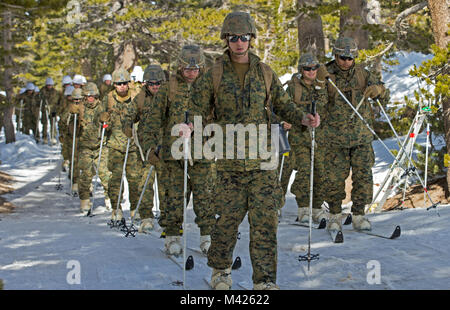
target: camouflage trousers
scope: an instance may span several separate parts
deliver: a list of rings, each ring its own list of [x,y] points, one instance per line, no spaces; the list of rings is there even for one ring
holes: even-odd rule
[[[128,183],[129,200],[130,204],[130,210],[135,210],[138,202],[142,187],[140,186],[142,177],[143,165],[138,153],[137,150],[130,150],[128,154],[127,162],[125,170],[125,176]],[[126,154],[112,148],[109,148],[108,161],[108,169],[111,173],[108,186],[108,195],[110,198],[113,210],[117,208],[118,199],[123,168],[124,160]],[[121,199],[123,197],[123,191],[124,187],[122,187]],[[119,208],[121,209],[120,203]]]
[[[39,132],[36,132],[36,119],[35,119],[30,115],[28,116],[23,117],[23,121],[22,125],[23,129],[23,133],[27,135],[30,135],[30,130],[31,130],[34,137],[39,137]]]
[[[277,170],[264,171],[256,170],[247,172],[225,171],[217,171],[215,198],[216,209],[219,216],[213,228],[211,236],[211,246],[208,252],[208,266],[218,269],[225,269],[231,267],[233,253],[237,240],[238,229],[247,214],[250,227],[250,242],[249,246],[253,272],[252,278],[254,283],[265,282],[276,282],[277,264],[277,231],[278,223],[277,204],[273,189],[277,181]]]
[[[154,190],[153,185],[154,187],[155,176],[157,172],[157,167],[153,168],[151,176],[150,176],[145,189],[144,188],[145,182],[150,171],[151,165],[147,163],[143,168],[142,172],[143,172],[139,185],[139,198],[142,194],[142,190],[146,190],[145,191],[139,206],[139,214],[141,219],[154,218],[153,210],[154,200],[153,202],[154,196]]]
[[[193,166],[188,165],[188,184],[193,194],[193,206],[196,217],[195,222],[200,229],[200,235],[210,235],[212,227],[215,221],[215,216],[214,207],[212,202],[213,186],[211,162],[195,162]],[[168,160],[165,164],[170,182],[168,189],[168,195],[164,213],[164,218],[160,221],[160,225],[165,228],[166,236],[180,235],[179,229],[182,225],[183,221],[184,193],[184,161]]]
[[[78,165],[80,170],[79,185],[79,196],[81,200],[89,199],[90,187],[92,183],[92,179],[96,174],[96,168],[98,164],[99,149],[92,149],[80,147],[78,154]],[[107,163],[108,165],[108,148],[104,146],[102,149],[100,164],[98,174],[104,189],[105,195],[105,199],[109,198],[108,195],[108,185],[111,173],[108,170]]]
[[[165,226],[166,216],[167,203],[168,195],[168,191],[170,184],[170,180],[168,176],[168,172],[166,168],[163,160],[160,160],[156,166],[156,175],[158,192],[159,212],[159,217],[158,221],[161,227]]]
[[[291,165],[297,172],[294,180],[291,186],[291,191],[296,197],[296,201],[299,208],[309,207],[310,195],[311,156],[311,148],[303,145],[297,145],[293,147],[293,153]],[[320,209],[324,199],[324,190],[327,190],[324,183],[326,173],[325,168],[324,147],[316,143],[314,155],[313,188],[313,208]]]
[[[351,196],[353,204],[352,207],[352,213],[355,215],[364,215],[364,211],[365,205],[371,203],[373,196],[373,182],[372,167],[375,161],[374,152],[371,144],[364,144],[348,148],[344,148],[329,146],[326,151],[326,159],[327,181],[325,186],[327,194],[325,200],[329,203],[330,213],[336,214],[341,212],[341,205],[346,196],[345,189],[345,181],[349,174],[351,168],[352,174],[352,189]]]

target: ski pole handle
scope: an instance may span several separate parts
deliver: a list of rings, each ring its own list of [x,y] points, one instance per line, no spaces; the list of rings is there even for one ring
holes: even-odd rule
[[[185,124],[189,124],[189,111],[185,111]]]
[[[310,112],[314,117],[316,113],[316,105],[315,100],[312,100],[311,105],[311,110]]]

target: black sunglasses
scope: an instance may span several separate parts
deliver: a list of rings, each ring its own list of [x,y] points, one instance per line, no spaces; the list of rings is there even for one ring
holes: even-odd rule
[[[122,86],[122,85],[126,85],[129,83],[127,82],[116,82],[115,85]]]
[[[317,65],[313,67],[303,67],[301,68],[305,71],[313,71],[317,70],[320,66],[321,65]]]
[[[339,58],[344,61],[350,61],[354,59],[355,58],[344,56],[339,55]]]
[[[251,39],[251,35],[250,34],[246,34],[244,35],[229,35],[228,38],[229,41],[234,43],[238,41],[239,38],[242,42],[246,42],[250,40]]]
[[[149,86],[153,86],[157,85],[157,86],[161,85],[161,82],[159,81],[155,82],[147,82],[145,83]]]

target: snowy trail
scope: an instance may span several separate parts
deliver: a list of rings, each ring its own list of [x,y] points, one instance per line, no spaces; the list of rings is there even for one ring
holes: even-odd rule
[[[137,234],[136,238],[125,238],[123,233],[106,225],[109,215],[100,204],[100,198],[96,204],[95,216],[91,218],[84,217],[78,212],[79,204],[78,198],[72,198],[63,191],[56,191],[55,186],[58,181],[54,169],[45,173],[39,169],[42,182],[33,190],[21,197],[11,194],[12,202],[18,206],[13,214],[1,215],[0,228],[0,278],[4,279],[5,289],[183,289],[171,283],[182,280],[182,271],[162,254],[163,240],[158,238],[159,232],[152,235]],[[311,262],[311,271],[307,272],[307,264],[298,262],[298,256],[306,253],[308,229],[286,224],[287,220],[294,221],[296,214],[296,206],[294,198],[289,195],[278,230],[278,283],[282,289],[429,289],[448,288],[450,284],[450,246],[446,239],[449,234],[450,207],[439,208],[440,218],[434,210],[427,211],[422,209],[368,215],[375,226],[388,227],[399,223],[402,227],[402,236],[397,240],[386,240],[344,230],[345,244],[332,244],[325,230],[313,230],[312,253],[320,253],[320,260]],[[234,257],[238,254],[242,260],[242,267],[232,273],[234,283],[251,281],[251,268],[248,250],[248,224],[245,219],[240,228],[241,238],[237,243]],[[188,251],[188,255],[194,255],[195,265],[193,271],[187,271],[187,289],[209,289],[202,278],[210,278],[210,269],[206,264],[206,258],[196,255],[194,251]],[[193,211],[191,205],[188,210],[188,247],[198,247],[198,229],[195,225]],[[371,285],[367,283],[368,262],[376,260],[380,263],[381,284]],[[67,282],[68,273],[75,268],[67,263],[78,261],[81,268],[81,284],[71,284]],[[62,180],[65,189],[69,187],[69,181],[64,173]],[[130,212],[124,211],[127,220]]]

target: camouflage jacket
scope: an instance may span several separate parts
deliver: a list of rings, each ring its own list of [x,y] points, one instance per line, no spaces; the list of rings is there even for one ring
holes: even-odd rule
[[[108,85],[104,83],[102,83],[98,86],[99,92],[99,96],[100,100],[104,100],[103,99],[110,91],[114,90],[114,87],[112,85]]]
[[[162,85],[153,99],[151,108],[145,108],[138,133],[142,148],[146,152],[151,148],[156,149],[157,145],[161,145],[160,158],[167,160],[174,160],[171,153],[172,144],[180,137],[171,135],[171,131],[174,125],[180,124],[185,122],[185,111],[192,111],[192,103],[190,99],[192,88],[191,84],[187,84],[179,71],[176,74],[171,76],[169,82]],[[193,123],[193,117],[188,120]],[[170,89],[172,86],[177,89]]]
[[[50,91],[45,87],[43,87],[39,93],[39,99],[44,101],[43,102],[43,106],[44,106],[48,109],[49,117],[51,117],[51,114],[57,112],[59,104],[60,104],[60,96],[59,92],[55,89],[53,87]]]
[[[109,112],[110,116],[110,121],[109,121],[106,135],[107,137],[107,146],[118,151],[125,153],[128,140],[127,136],[124,134],[122,125],[125,121],[125,116],[130,105],[136,94],[132,88],[128,89],[128,94],[125,100],[118,96],[115,90],[108,93],[102,100],[103,110]],[[132,138],[130,142],[130,147],[129,152],[136,151],[136,147]]]
[[[237,158],[235,142],[230,144],[234,151],[234,158],[226,159],[226,126],[241,124],[245,127],[255,125],[258,132],[263,124],[270,130],[267,109],[268,105],[276,115],[295,126],[300,127],[304,114],[292,101],[282,86],[276,74],[272,71],[272,80],[270,88],[271,104],[266,104],[266,90],[264,77],[259,57],[249,52],[250,67],[244,78],[244,86],[242,90],[238,75],[234,71],[228,50],[222,56],[223,68],[223,74],[216,98],[214,92],[213,79],[211,70],[205,73],[194,85],[194,90],[192,95],[193,111],[195,115],[201,116],[203,120],[209,119],[222,128],[223,138],[223,157],[217,159],[216,166],[218,170],[243,171],[257,170],[261,169],[261,163],[268,162],[260,157],[260,140],[256,137],[245,134],[245,154],[240,153]],[[248,152],[250,142],[254,147],[257,143],[258,156],[252,158]],[[270,152],[270,143],[268,147],[261,148]],[[270,132],[266,135],[270,141]]]
[[[328,83],[328,90],[329,100],[327,108],[328,115],[327,120],[326,134],[328,142],[335,146],[349,148],[358,145],[371,143],[373,139],[373,135],[361,119],[356,114],[352,116],[354,113],[353,109],[349,106],[332,85]],[[331,78],[340,90],[352,104],[356,108],[363,97],[363,94],[368,85],[381,85],[382,83],[371,73],[359,65],[354,65],[350,70],[346,71],[341,70],[334,61],[330,61],[326,66]],[[373,129],[373,121],[374,115],[369,100],[364,100],[358,111]]]
[[[326,121],[327,113],[326,108],[328,101],[328,95],[326,86],[324,83],[320,83],[316,80],[312,85],[307,85],[302,78],[300,74],[295,74],[288,83],[287,91],[294,103],[306,114],[311,112],[311,104],[312,100],[315,100],[316,106],[316,112],[320,115],[321,121],[320,126],[315,129],[315,137],[318,143],[323,142],[324,140],[324,126],[326,126]],[[311,139],[310,130],[307,130],[307,127],[302,125],[301,127],[293,126],[289,131],[289,142],[291,146],[301,145],[311,147]]]
[[[99,117],[102,112],[104,112],[104,107],[98,99],[93,102],[94,103],[90,103],[86,100],[83,100],[84,110],[82,119],[80,119],[80,123],[79,138],[79,148],[87,148],[91,150],[95,150],[99,148],[101,139],[102,125],[99,120]],[[104,145],[106,144],[106,140],[104,137]]]
[[[16,112],[17,110],[16,114],[19,115],[21,107],[22,107],[22,118],[25,119],[33,119],[37,120],[38,115],[39,111],[39,103],[38,98],[34,93],[30,95],[28,95],[26,91],[25,93],[18,95],[15,100]]]

